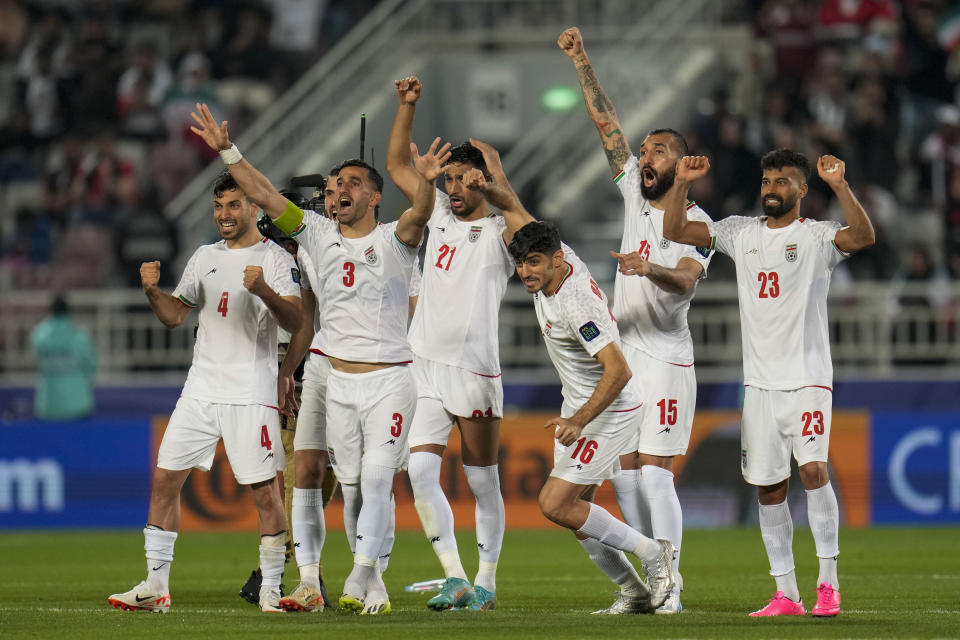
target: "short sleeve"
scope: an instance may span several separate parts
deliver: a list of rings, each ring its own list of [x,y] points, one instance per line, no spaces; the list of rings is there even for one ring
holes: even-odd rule
[[[302,221],[297,228],[287,233],[309,251],[315,251],[319,252],[323,247],[323,236],[331,231],[335,231],[337,227],[337,223],[329,219],[325,216],[311,210],[302,210]]]
[[[428,228],[432,230],[436,227],[444,227],[450,223],[450,219],[453,215],[448,195],[439,189],[435,189],[435,199],[433,211],[428,222]]]
[[[842,227],[840,223],[835,221],[815,221],[807,219],[804,222],[811,225],[811,231],[813,235],[817,240],[818,248],[822,257],[829,267],[834,267],[851,255],[844,252],[837,247],[835,243],[835,238],[836,234]]]
[[[629,199],[640,193],[640,175],[639,160],[635,155],[631,155],[627,160],[619,174],[613,178],[624,199]]]
[[[299,271],[301,289],[310,291],[316,289],[313,280],[316,276],[314,270],[312,261],[307,252],[302,246],[298,246],[296,258],[297,267]]]
[[[721,220],[712,222],[710,229],[712,237],[711,245],[708,250],[717,250],[729,256],[733,257],[735,250],[735,245],[736,239],[740,233],[752,223],[755,223],[757,219],[745,216],[730,216]]]
[[[393,222],[381,225],[384,232],[389,235],[389,245],[402,262],[406,264],[413,264],[418,254],[420,245],[422,244],[423,239],[415,246],[409,245],[401,240],[397,233],[398,221]]]
[[[618,340],[619,334],[609,310],[603,298],[592,290],[592,286],[589,281],[581,280],[578,287],[570,292],[563,301],[564,314],[572,331],[581,345],[591,356],[595,356],[600,350],[609,344]]]
[[[714,252],[711,247],[695,247],[690,245],[686,245],[682,257],[691,258],[701,265],[703,272],[700,278],[705,278],[707,273],[707,268]],[[694,221],[703,222],[710,228],[714,221],[697,205],[692,201],[687,203],[687,216],[689,220]]]
[[[296,262],[288,252],[276,245],[271,245],[270,272],[265,274],[268,284],[280,297],[300,297],[300,272]]]
[[[414,262],[409,285],[409,297],[419,296],[421,287],[421,282],[422,278],[420,268],[419,257],[416,257]]]
[[[182,274],[179,282],[172,295],[183,303],[192,308],[196,307],[202,302],[197,271],[197,265],[198,255],[203,248],[201,246],[190,258]]]

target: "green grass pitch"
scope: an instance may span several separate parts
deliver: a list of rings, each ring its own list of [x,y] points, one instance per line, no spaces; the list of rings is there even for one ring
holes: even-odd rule
[[[960,637],[960,530],[954,528],[879,528],[841,532],[840,580],[844,606],[838,618],[749,619],[746,613],[761,606],[774,589],[758,529],[686,532],[682,568],[685,580],[684,611],[680,616],[589,616],[589,612],[609,605],[616,589],[590,562],[569,531],[507,531],[498,577],[499,608],[491,612],[430,612],[423,606],[430,594],[404,592],[403,585],[440,576],[439,566],[422,534],[400,531],[386,578],[394,612],[383,617],[361,617],[332,610],[317,614],[266,615],[240,599],[236,592],[258,560],[254,534],[185,534],[178,540],[172,574],[172,609],[168,615],[123,612],[109,608],[106,596],[129,588],[144,577],[143,538],[139,532],[0,533],[0,638],[17,638],[294,638],[298,637],[415,639],[475,637],[506,638],[662,638],[666,637],[807,638]],[[808,610],[813,606],[817,564],[810,532],[798,529],[794,543],[799,585]],[[332,531],[324,551],[324,573],[332,598],[337,595],[351,563],[342,531]],[[469,575],[476,567],[471,531],[460,532],[460,543]],[[289,565],[284,581],[288,589],[296,585],[296,568]]]

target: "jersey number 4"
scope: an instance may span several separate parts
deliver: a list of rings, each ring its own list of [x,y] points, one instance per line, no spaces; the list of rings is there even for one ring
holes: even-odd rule
[[[228,307],[228,292],[224,291],[221,296],[217,308],[217,312],[219,312],[223,317],[227,317]]]
[[[758,298],[777,298],[780,294],[780,289],[778,273],[774,271],[769,272],[758,272],[758,280],[760,286]]]
[[[270,438],[267,425],[262,425],[261,430],[261,446],[268,451],[272,451],[272,442]]]

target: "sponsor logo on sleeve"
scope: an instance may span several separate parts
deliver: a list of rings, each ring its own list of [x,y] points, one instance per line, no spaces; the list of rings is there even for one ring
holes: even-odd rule
[[[590,321],[580,327],[579,332],[586,342],[591,341],[601,334],[594,321]]]
[[[696,252],[704,258],[710,257],[709,256],[711,251],[709,247],[696,247]]]
[[[300,269],[293,267],[295,268],[291,268],[291,275],[293,282],[297,284],[301,284],[301,278]]]

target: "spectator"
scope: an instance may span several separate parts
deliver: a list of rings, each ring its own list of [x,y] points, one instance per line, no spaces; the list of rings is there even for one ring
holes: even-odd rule
[[[45,420],[76,420],[90,416],[95,408],[92,390],[93,377],[96,369],[96,354],[88,333],[69,318],[69,309],[63,295],[57,295],[51,307],[51,316],[35,328],[31,335],[31,343],[36,360],[39,376],[35,398],[35,412],[38,419]]]

